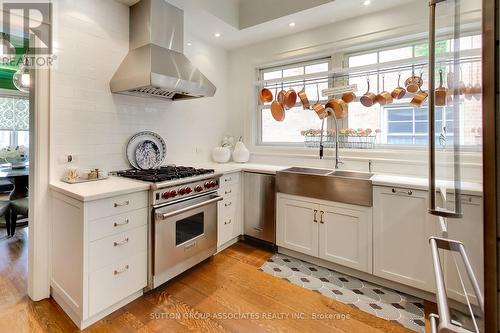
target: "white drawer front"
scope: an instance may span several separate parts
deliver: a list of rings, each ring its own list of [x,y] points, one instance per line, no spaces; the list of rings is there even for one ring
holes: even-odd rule
[[[90,244],[90,249],[89,262],[90,272],[93,272],[97,270],[126,258],[128,258],[138,253],[146,250],[147,246],[147,229],[145,225],[140,227],[114,235],[95,241]]]
[[[89,221],[105,217],[112,216],[147,207],[148,202],[147,199],[148,191],[142,191],[140,192],[132,193],[128,194],[105,199],[89,202],[87,212]]]
[[[146,251],[143,251],[90,274],[89,291],[89,310],[90,316],[94,315],[138,291],[145,287],[147,283],[147,256]]]
[[[234,196],[238,196],[240,192],[239,189],[239,185],[237,184],[232,184],[234,185],[229,185],[223,188],[220,188],[218,191],[219,196],[221,196],[225,198],[233,197]]]
[[[237,184],[240,182],[240,173],[238,172],[236,173],[229,174],[223,175],[220,179],[220,186],[223,188]]]
[[[235,216],[236,214],[236,210],[238,202],[238,197],[230,197],[222,200],[219,204],[219,215],[224,217],[231,216]]]
[[[128,212],[118,215],[108,217],[92,221],[89,227],[89,236],[91,242],[105,237],[113,235],[139,227],[147,224],[148,214],[147,208],[143,208],[138,210]]]

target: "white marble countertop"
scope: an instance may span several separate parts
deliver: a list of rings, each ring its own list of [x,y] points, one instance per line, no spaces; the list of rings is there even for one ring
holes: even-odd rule
[[[406,187],[417,190],[428,190],[428,182],[427,178],[396,175],[380,174],[376,174],[371,178],[373,185],[384,186]],[[220,164],[214,163],[209,163],[203,166],[207,168],[212,168],[219,172],[224,174],[243,171],[273,174],[279,171],[290,167],[288,166],[280,166],[263,164],[259,164],[245,163],[247,164],[231,163]],[[466,182],[462,182],[462,193],[468,195],[482,196],[482,183]],[[451,181],[446,181],[442,182],[438,182],[436,187],[450,189],[454,186]]]
[[[405,187],[418,190],[428,190],[428,179],[426,178],[412,177],[393,175],[376,174],[371,178],[373,185],[384,186]],[[478,196],[482,196],[483,188],[481,183],[465,182],[461,182],[461,188],[462,194]],[[438,181],[436,185],[439,189],[448,189],[447,192],[453,192],[449,189],[453,189],[453,182],[449,181]]]
[[[63,194],[80,201],[92,201],[125,194],[149,190],[151,185],[148,183],[112,176],[107,179],[84,183],[74,184],[70,184],[60,181],[55,181],[50,183],[50,187],[52,190]]]
[[[109,179],[93,182],[78,184],[69,184],[59,181],[52,182],[50,186],[52,190],[59,192],[81,201],[89,201],[101,199],[118,195],[147,190],[150,188],[150,184],[144,182],[115,177],[110,177]],[[282,166],[262,164],[247,163],[243,164],[237,163],[229,163],[221,164],[211,162],[197,165],[197,167],[214,169],[218,173],[226,174],[236,172],[254,172],[270,174],[276,174],[276,172],[290,167],[288,166]],[[395,187],[403,187],[418,190],[428,190],[428,180],[424,178],[395,175],[376,174],[371,178],[373,185]],[[462,193],[468,195],[482,196],[482,183],[462,182]],[[437,184],[438,188],[452,188],[452,182],[441,182]]]

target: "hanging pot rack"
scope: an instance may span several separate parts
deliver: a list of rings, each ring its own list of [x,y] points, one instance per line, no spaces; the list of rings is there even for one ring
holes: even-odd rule
[[[315,85],[323,83],[328,83],[335,79],[344,78],[366,77],[372,75],[392,73],[415,69],[417,71],[421,71],[426,72],[428,66],[427,57],[413,58],[411,63],[407,60],[401,60],[389,62],[381,64],[356,67],[357,68],[338,69],[317,73],[289,77],[269,80],[263,80],[255,82],[255,86],[264,87],[271,89],[281,87],[281,85],[290,86],[297,86],[302,85],[306,86]],[[481,54],[476,50],[468,50],[461,52],[462,58],[457,62],[460,64],[481,62]],[[443,65],[448,64],[456,64],[456,59],[450,59],[452,53],[446,53],[436,59],[436,62]]]

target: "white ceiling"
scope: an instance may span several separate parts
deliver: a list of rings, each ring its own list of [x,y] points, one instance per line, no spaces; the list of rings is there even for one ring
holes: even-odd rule
[[[166,0],[185,11],[185,29],[187,33],[216,44],[227,49],[231,49],[283,36],[356,17],[421,0],[373,0],[369,6],[363,5],[364,0],[334,0],[318,6],[273,19],[263,12],[262,17],[266,22],[245,28],[241,30],[237,27],[241,21],[258,23],[259,18],[255,16],[260,14],[254,8],[250,8],[247,3],[242,6],[241,1],[254,1],[252,0]],[[286,0],[266,0],[271,4],[278,7],[287,3],[292,4]],[[139,0],[116,0],[127,5],[132,5]],[[300,2],[294,1],[296,8],[300,9]],[[246,14],[237,9],[247,7]],[[221,37],[215,39],[214,33],[220,33]],[[310,3],[317,4],[325,1],[318,0]],[[295,27],[291,28],[289,24],[295,22]],[[242,19],[241,15],[251,16]],[[276,12],[271,7],[269,11]],[[293,7],[288,12],[293,12]],[[302,0],[302,4],[308,1]],[[257,0],[256,4],[262,2]]]

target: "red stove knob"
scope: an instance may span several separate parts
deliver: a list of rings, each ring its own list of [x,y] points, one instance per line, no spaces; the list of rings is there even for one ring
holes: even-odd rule
[[[186,188],[182,188],[179,190],[179,194],[181,195],[185,195],[187,193],[187,189]]]
[[[162,193],[162,198],[165,199],[169,199],[170,195],[170,193],[169,192],[166,192]]]
[[[199,185],[195,187],[195,191],[198,192],[199,192],[203,191],[203,187]]]
[[[177,196],[177,192],[174,190],[173,190],[169,192],[169,197],[173,198]]]
[[[217,185],[218,184],[214,181],[211,181],[210,184],[210,188],[216,187]]]
[[[211,187],[210,184],[210,182],[206,182],[204,185],[205,188],[207,189]]]
[[[192,188],[188,187],[184,190],[186,190],[186,194],[188,194],[192,193],[193,189],[192,191]]]

